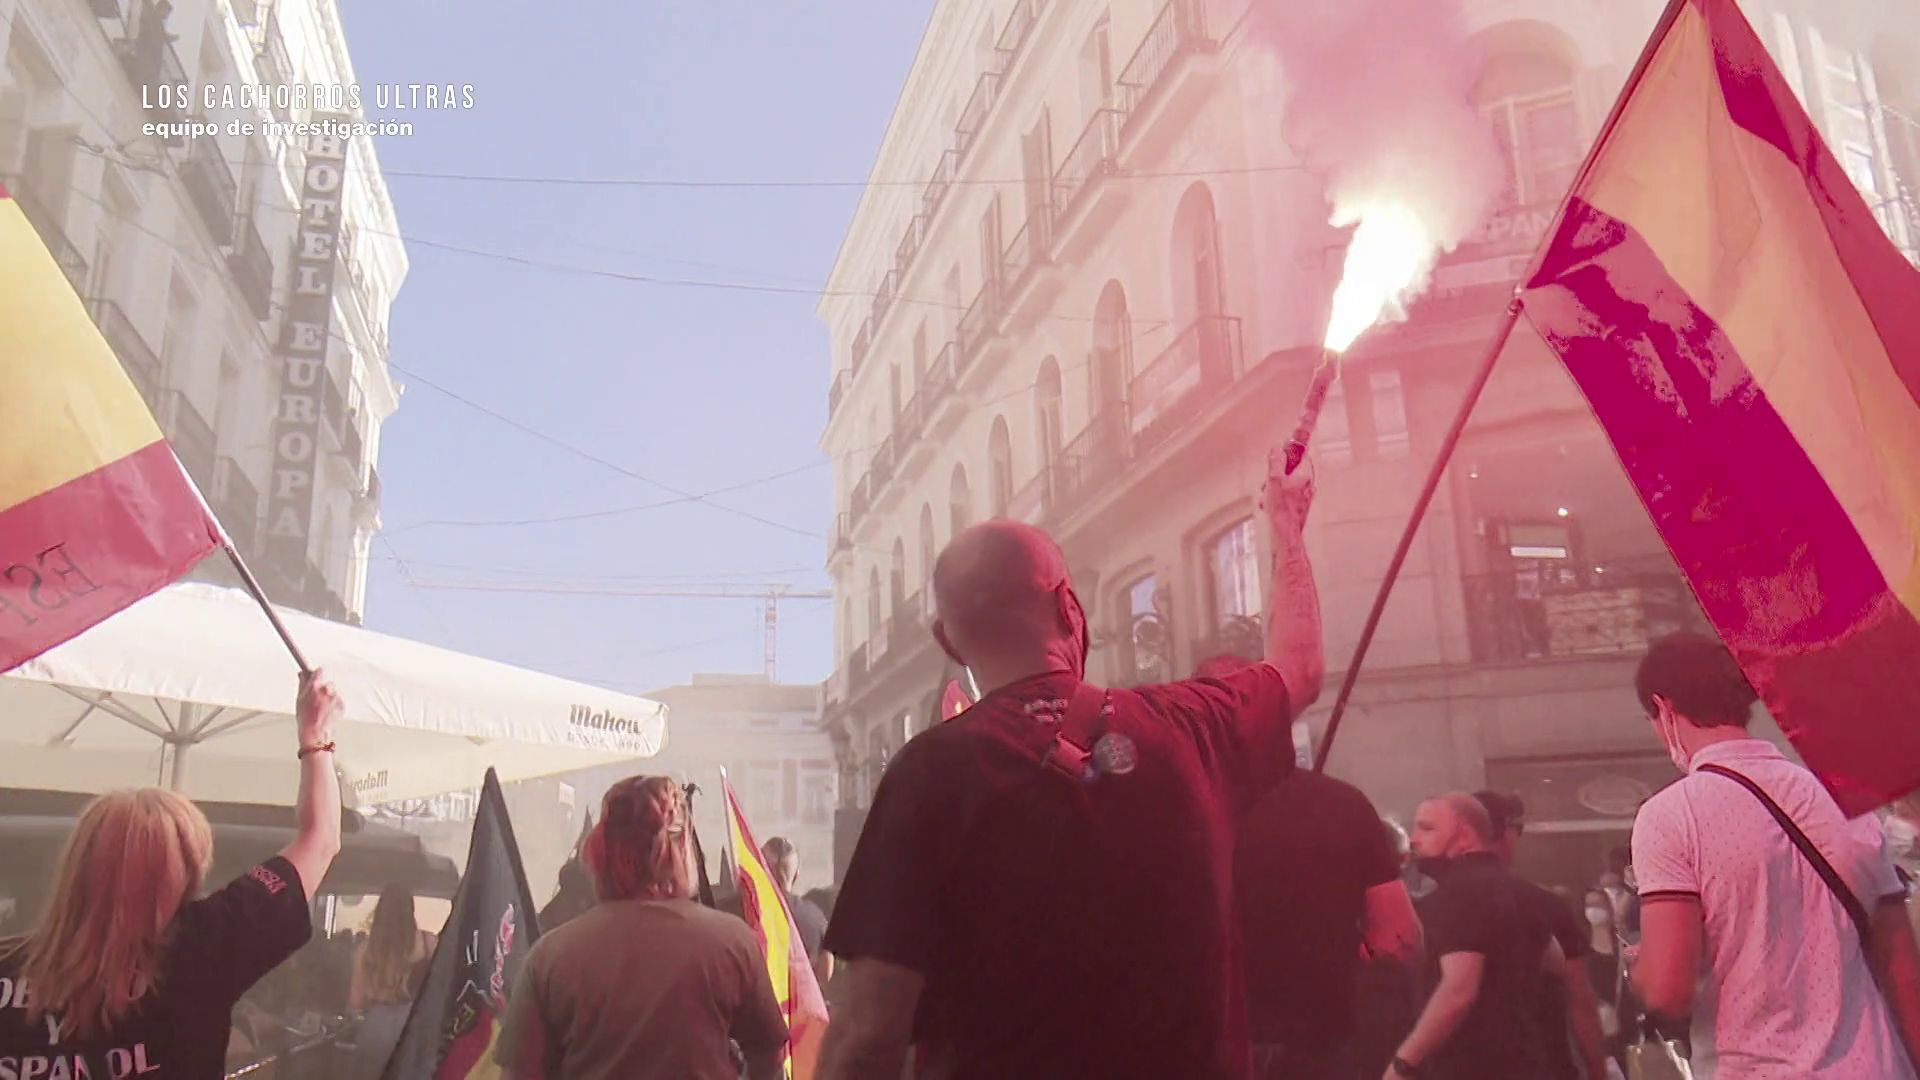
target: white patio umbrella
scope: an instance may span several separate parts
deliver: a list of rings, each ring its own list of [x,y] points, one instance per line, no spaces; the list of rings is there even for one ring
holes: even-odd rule
[[[0,679],[0,786],[86,792],[145,785],[168,786],[200,800],[292,804],[298,791],[293,714],[298,670],[253,599],[239,589],[185,582],[168,587]],[[309,660],[336,682],[347,708],[335,732],[336,758],[353,806],[421,798],[478,787],[489,766],[506,782],[656,755],[666,740],[666,707],[660,703],[282,609],[281,615]]]

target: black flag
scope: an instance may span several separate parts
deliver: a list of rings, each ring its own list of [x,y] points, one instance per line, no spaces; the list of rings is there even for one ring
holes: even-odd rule
[[[506,1001],[538,933],[535,910],[497,776],[490,768],[484,780],[464,874],[426,975],[397,1046],[383,1073],[383,1080],[460,1080],[495,1073],[491,1054],[505,1015]]]

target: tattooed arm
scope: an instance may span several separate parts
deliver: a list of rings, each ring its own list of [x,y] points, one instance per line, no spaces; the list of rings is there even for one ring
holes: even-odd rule
[[[1271,528],[1273,563],[1266,623],[1266,660],[1282,674],[1295,717],[1319,698],[1325,671],[1319,599],[1302,531],[1314,494],[1312,462],[1307,460],[1290,476],[1285,472],[1284,451],[1276,448],[1269,457],[1269,474],[1262,500]]]

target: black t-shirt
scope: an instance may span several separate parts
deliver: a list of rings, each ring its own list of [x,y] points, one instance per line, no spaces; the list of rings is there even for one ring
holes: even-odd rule
[[[159,1080],[217,1080],[224,1075],[233,1006],[254,983],[305,944],[313,930],[303,886],[292,864],[276,855],[208,897],[187,904],[176,917],[156,987],[112,1031],[83,1042],[52,1037],[57,1018],[46,1017],[31,1027],[26,1021],[31,989],[20,976],[18,953],[0,960],[0,1077],[80,1076],[81,1059],[89,1061],[88,1076],[139,1076]]]
[[[1579,1080],[1581,1072],[1574,1052],[1569,1021],[1569,1000],[1563,983],[1548,979],[1537,999],[1537,1022],[1543,1045],[1548,1057],[1549,1075],[1557,1080]],[[1519,879],[1523,901],[1533,907],[1569,960],[1579,960],[1592,952],[1589,928],[1573,910],[1570,904],[1548,889]]]
[[[789,893],[786,897],[793,918],[810,961],[818,961],[828,921],[823,911],[811,900]]]
[[[1439,959],[1449,953],[1472,952],[1485,957],[1479,993],[1464,1022],[1449,1041],[1423,1065],[1423,1075],[1445,1080],[1535,1080],[1548,1073],[1547,1056],[1538,1027],[1538,999],[1545,985],[1543,962],[1551,932],[1538,904],[1527,897],[1530,886],[1503,870],[1491,853],[1458,857],[1440,878],[1438,889],[1421,904],[1429,951],[1433,959],[1431,978],[1437,983]]]
[[[1064,674],[1034,677],[1000,689],[963,715],[917,736],[891,763],[879,787],[836,903],[824,945],[839,958],[888,960],[925,976],[914,1032],[924,1054],[955,1076],[1244,1077],[1250,1070],[1231,878],[1234,825],[1256,795],[1293,766],[1286,687],[1275,669],[1260,663],[1232,676],[1110,692],[1113,711],[1104,730],[1132,740],[1136,763],[1132,771],[1077,781],[1039,763],[1055,739],[1045,714],[1073,696],[1079,680]]]
[[[1242,823],[1236,854],[1236,882],[1240,905],[1250,1035],[1255,1043],[1278,1043],[1303,1051],[1337,1047],[1353,1035],[1366,891],[1399,879],[1398,855],[1372,803],[1355,787],[1316,772],[1295,772],[1259,799]]]

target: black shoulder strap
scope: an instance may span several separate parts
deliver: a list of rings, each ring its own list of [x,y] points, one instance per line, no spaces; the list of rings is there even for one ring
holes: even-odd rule
[[[1059,724],[1053,743],[1046,752],[1043,763],[1075,780],[1084,780],[1089,776],[1093,749],[1102,732],[1109,702],[1109,692],[1082,682],[1076,687]]]
[[[1722,766],[1708,764],[1697,767],[1695,771],[1713,773],[1733,780],[1742,785],[1763,804],[1796,847],[1841,903],[1855,925],[1860,937],[1863,951],[1871,957],[1872,939],[1871,919],[1865,907],[1831,864],[1784,810],[1756,783],[1747,776]]]

